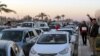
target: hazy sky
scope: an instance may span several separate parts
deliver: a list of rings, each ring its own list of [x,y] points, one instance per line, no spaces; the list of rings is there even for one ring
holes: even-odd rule
[[[1,14],[4,16],[17,17],[22,17],[26,15],[31,15],[33,17],[41,12],[43,12],[51,16],[51,18],[52,18],[57,15],[65,14],[66,16],[66,18],[81,19],[81,20],[87,18],[86,15],[88,12],[93,18],[95,14],[96,9],[97,10],[100,9],[100,0],[1,0],[3,4],[4,3],[8,5],[8,8],[15,10],[17,13],[17,15],[12,13],[7,14],[5,13]]]

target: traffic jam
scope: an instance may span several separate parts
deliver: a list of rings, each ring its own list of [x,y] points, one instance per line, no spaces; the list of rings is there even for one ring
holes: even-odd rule
[[[52,22],[49,24],[46,22],[39,21],[37,22],[24,22],[16,24],[16,27],[2,26],[0,26],[1,30],[0,31],[0,56],[77,56],[78,54],[78,41],[79,37],[78,39],[79,35],[79,25],[73,22],[71,22],[68,24],[66,24],[62,22]]]

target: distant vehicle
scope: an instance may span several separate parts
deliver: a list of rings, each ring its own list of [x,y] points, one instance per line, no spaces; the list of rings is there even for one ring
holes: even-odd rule
[[[75,29],[76,26],[74,25],[68,25],[63,28],[71,28]]]
[[[49,29],[49,27],[47,23],[45,22],[23,22],[22,25],[22,27],[26,27],[35,28],[39,28],[44,30],[42,31],[48,31]]]
[[[18,27],[21,27],[22,23],[18,23],[14,26]]]
[[[55,29],[55,28],[58,23],[62,29],[63,25],[61,22],[51,22],[49,26],[51,29]]]
[[[79,33],[79,27],[77,25],[71,24],[72,25],[68,25],[63,28],[72,28],[77,32],[75,33]]]
[[[74,42],[74,39],[71,39],[69,42],[69,33],[67,32],[53,31],[54,32],[51,31],[49,32],[44,32],[38,39],[35,44],[31,49],[29,56],[72,56],[74,53],[74,47],[72,43]]]
[[[45,22],[36,22],[36,28],[39,28],[43,30],[44,31],[49,31],[49,27],[47,23]]]
[[[76,34],[73,28],[63,28],[56,30],[58,31],[62,31],[69,32],[70,38],[69,38],[70,40],[72,35],[76,40],[78,34]]]
[[[33,22],[23,22],[21,26],[22,27],[29,27],[34,28],[35,27],[35,23]]]
[[[35,42],[38,35],[35,30],[36,29],[30,28],[12,28],[10,29],[6,29],[2,31],[1,41],[2,40],[10,40],[15,42],[20,46],[22,47],[24,52],[25,52],[25,56],[27,52],[28,53],[31,47],[34,43]],[[27,55],[28,55],[28,54],[27,53]]]
[[[15,42],[11,41],[0,40],[0,56],[25,56],[22,49],[18,46]]]

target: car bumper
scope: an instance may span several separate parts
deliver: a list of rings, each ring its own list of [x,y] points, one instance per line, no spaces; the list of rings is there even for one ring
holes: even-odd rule
[[[57,55],[52,55],[52,56],[73,56],[70,53],[64,54],[63,55],[60,54],[57,54]],[[35,55],[30,54],[29,56],[42,56],[42,55],[35,54]],[[43,56],[47,56],[47,55],[43,55]],[[50,56],[48,55],[48,56]]]

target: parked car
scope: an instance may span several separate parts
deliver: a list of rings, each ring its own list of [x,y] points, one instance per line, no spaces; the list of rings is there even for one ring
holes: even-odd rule
[[[49,31],[49,27],[47,23],[45,22],[36,22],[36,28],[39,28],[43,30],[44,31]]]
[[[45,22],[23,22],[22,25],[22,27],[26,27],[35,28],[39,28],[44,30],[42,31],[48,31],[49,29],[49,27],[47,23]]]
[[[35,29],[31,28],[12,28],[10,29],[6,29],[2,31],[1,41],[2,40],[10,40],[15,42],[20,46],[22,47],[25,54],[26,55],[28,55],[30,49],[33,45],[37,37],[37,33],[36,33]]]
[[[29,56],[72,56],[74,52],[72,51],[74,51],[74,47],[72,43],[73,41],[74,43],[74,39],[71,39],[69,42],[69,33],[67,32],[53,31],[54,32],[50,31],[48,32],[44,32],[37,40],[34,46],[31,48]]]
[[[34,28],[35,27],[35,23],[33,22],[23,22],[21,26],[22,27],[29,27]]]
[[[12,41],[0,40],[0,56],[24,56],[23,50],[14,42]]]

